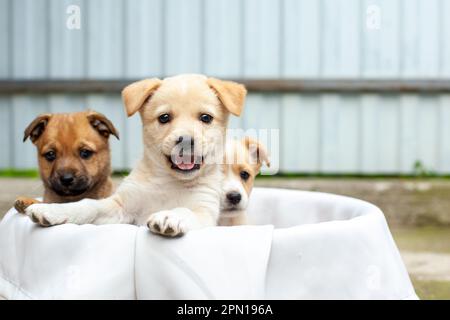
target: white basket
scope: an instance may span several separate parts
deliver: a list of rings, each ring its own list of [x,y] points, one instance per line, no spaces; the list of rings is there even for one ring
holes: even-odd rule
[[[147,228],[128,225],[64,225],[48,228],[37,227],[28,218],[10,210],[0,224],[0,295],[9,299],[59,299],[64,298],[127,299],[363,299],[417,299],[416,295],[382,213],[378,208],[364,201],[329,194],[273,189],[254,188],[249,209],[250,221],[261,226],[217,227],[193,231],[181,238],[169,239],[151,234]]]

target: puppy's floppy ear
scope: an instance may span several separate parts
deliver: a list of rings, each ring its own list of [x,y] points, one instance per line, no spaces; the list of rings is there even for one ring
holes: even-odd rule
[[[27,127],[24,132],[23,142],[25,142],[29,136],[32,142],[35,143],[37,139],[41,136],[45,129],[52,115],[53,114],[41,114],[32,121]]]
[[[207,81],[208,85],[215,91],[219,99],[228,111],[234,115],[239,116],[242,112],[244,105],[246,95],[247,91],[245,87],[241,84],[236,83],[231,81],[227,81],[221,80],[214,78],[208,78]]]
[[[118,140],[119,138],[119,134],[117,130],[112,123],[107,117],[102,114],[95,111],[88,111],[87,117],[89,121],[93,128],[99,132],[100,134],[106,138],[110,138],[109,137],[110,134],[114,135]]]
[[[249,151],[250,155],[255,162],[261,166],[264,162],[269,168],[270,166],[270,161],[269,159],[267,150],[265,146],[257,140],[250,137],[247,137],[243,138],[243,143]]]
[[[122,97],[127,113],[128,117],[129,117],[136,113],[142,106],[145,102],[154,92],[160,85],[162,81],[156,77],[151,79],[145,79],[131,84],[126,87],[122,90]]]

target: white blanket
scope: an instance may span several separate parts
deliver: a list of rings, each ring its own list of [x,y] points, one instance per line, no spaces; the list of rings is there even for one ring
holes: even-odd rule
[[[0,296],[9,299],[69,299],[73,298],[118,299],[355,299],[417,299],[407,273],[381,211],[371,204],[355,199],[327,194],[276,189],[257,189],[253,191],[249,209],[250,221],[261,226],[217,227],[193,231],[181,238],[169,239],[151,234],[147,228],[128,225],[64,225],[48,228],[41,228],[11,209],[0,223]]]

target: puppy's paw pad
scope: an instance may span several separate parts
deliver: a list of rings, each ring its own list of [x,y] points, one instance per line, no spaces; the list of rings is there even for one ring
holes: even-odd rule
[[[161,230],[160,227],[158,223],[154,223],[150,225],[149,224],[149,228],[153,231],[158,233],[162,231]]]
[[[176,229],[175,231],[171,226],[168,226],[165,231],[165,233],[171,235],[169,234],[173,234],[176,233]]]
[[[33,222],[40,225],[40,226],[47,227],[51,226],[65,223],[66,219],[62,219],[62,217],[58,217],[58,215],[52,214],[51,209],[51,205],[47,204],[34,204],[25,209],[25,214],[30,217]]]
[[[25,213],[26,208],[27,208],[33,204],[34,204],[38,202],[37,200],[23,197],[19,197],[15,200],[14,204],[14,208],[20,213]]]
[[[169,211],[161,211],[151,215],[148,220],[147,225],[151,232],[165,236],[172,237],[180,236],[186,232],[186,228],[184,226],[183,219],[178,216],[175,212]]]
[[[31,213],[31,216],[30,217],[33,222],[38,224],[39,223],[39,219],[37,215],[35,213]]]

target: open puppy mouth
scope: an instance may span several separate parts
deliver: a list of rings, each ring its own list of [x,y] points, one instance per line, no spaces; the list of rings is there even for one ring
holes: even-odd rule
[[[171,169],[184,173],[187,173],[192,172],[196,170],[199,170],[201,166],[203,163],[204,158],[205,157],[192,154],[187,155],[186,154],[182,155],[178,155],[166,156],[167,159],[170,165],[171,165]]]

